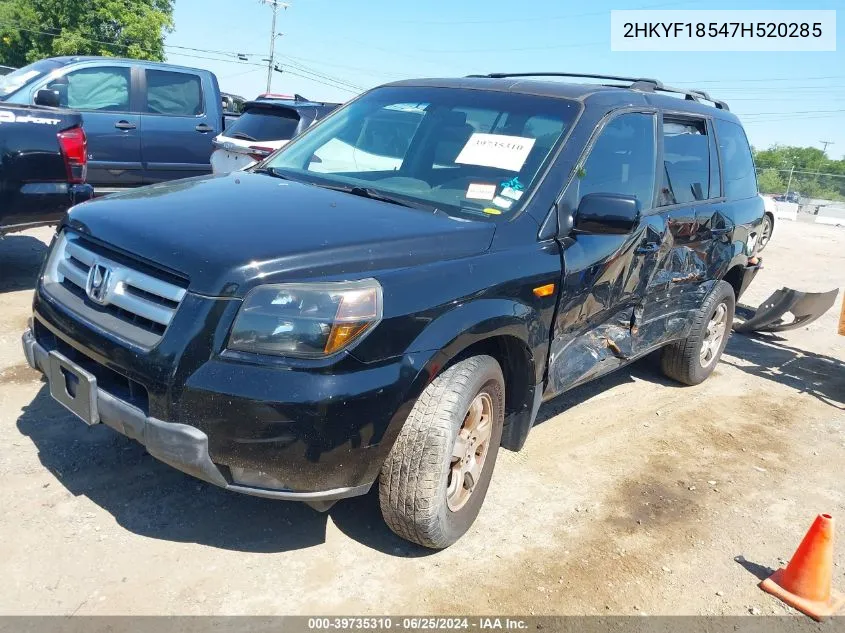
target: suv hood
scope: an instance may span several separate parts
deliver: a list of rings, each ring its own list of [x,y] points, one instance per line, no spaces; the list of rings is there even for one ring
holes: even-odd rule
[[[443,214],[409,208],[260,174],[238,172],[224,176],[191,178],[116,194],[73,208],[67,222],[75,230],[156,265],[188,276],[192,292],[214,296],[241,296],[257,283],[274,283],[330,276],[356,278],[375,270],[412,266],[438,260],[453,259],[479,254],[489,247],[496,227],[491,222],[459,220]]]

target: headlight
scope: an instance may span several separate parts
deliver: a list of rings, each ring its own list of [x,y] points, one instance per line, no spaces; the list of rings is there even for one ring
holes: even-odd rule
[[[296,283],[259,286],[247,295],[233,325],[227,347],[231,350],[305,358],[317,358],[327,356],[347,347],[374,327],[382,319],[382,288],[374,278],[351,282]]]

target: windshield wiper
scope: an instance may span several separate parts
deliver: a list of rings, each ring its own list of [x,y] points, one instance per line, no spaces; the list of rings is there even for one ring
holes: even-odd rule
[[[265,166],[258,168],[252,170],[252,173],[264,174],[272,176],[280,179],[289,180],[295,180],[287,175],[281,172],[278,168],[274,167]]]
[[[236,132],[231,134],[230,133],[230,138],[237,138],[250,141],[256,141],[257,139],[245,133],[240,132]]]
[[[420,203],[415,203],[396,197],[389,195],[368,187],[354,186],[328,185],[329,184],[312,183],[317,186],[366,198],[409,208],[425,209],[430,211],[434,207]]]

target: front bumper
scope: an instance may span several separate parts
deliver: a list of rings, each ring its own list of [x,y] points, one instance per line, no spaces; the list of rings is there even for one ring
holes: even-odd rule
[[[386,441],[376,446],[362,447],[347,454],[351,485],[320,490],[298,490],[242,485],[233,480],[231,468],[213,460],[209,447],[209,436],[197,427],[181,423],[163,421],[147,415],[139,408],[98,387],[96,391],[96,405],[100,422],[141,443],[153,457],[188,474],[231,491],[274,499],[302,501],[319,510],[326,510],[335,500],[366,494],[371,487],[391,443]],[[29,365],[49,377],[49,351],[37,341],[32,329],[27,329],[22,338],[24,352]],[[273,468],[292,471],[294,480],[305,465],[291,454],[290,464],[279,463],[285,456],[276,451],[267,454],[265,459],[274,461]],[[321,469],[329,467],[334,471],[337,465],[334,461],[322,464],[318,461],[306,464],[312,471],[307,477],[307,481],[319,481]],[[353,467],[363,459],[370,461],[365,467]],[[251,464],[260,463],[261,459],[256,457]],[[327,474],[323,480],[333,480]]]

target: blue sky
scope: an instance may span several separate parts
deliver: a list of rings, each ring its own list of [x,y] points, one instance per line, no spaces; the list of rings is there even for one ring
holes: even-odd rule
[[[837,159],[845,154],[845,27],[838,27],[836,52],[760,53],[720,52],[700,53],[611,52],[610,47],[610,9],[691,9],[706,8],[696,1],[620,0],[575,3],[558,0],[428,0],[420,3],[397,0],[290,0],[291,8],[279,12],[277,54],[287,73],[274,73],[273,92],[298,93],[319,100],[346,100],[362,89],[399,78],[449,76],[498,71],[564,71],[654,77],[668,84],[703,89],[728,102],[745,124],[752,144],[763,149],[775,143],[820,146],[819,140],[833,141],[827,155]],[[175,30],[166,41],[169,62],[212,69],[219,78],[221,89],[251,98],[266,89],[266,66],[261,66],[269,51],[271,9],[256,0],[175,0]],[[711,0],[706,9],[841,9],[842,0],[818,0],[806,4],[800,0]],[[246,53],[248,61],[238,62],[234,53]]]

